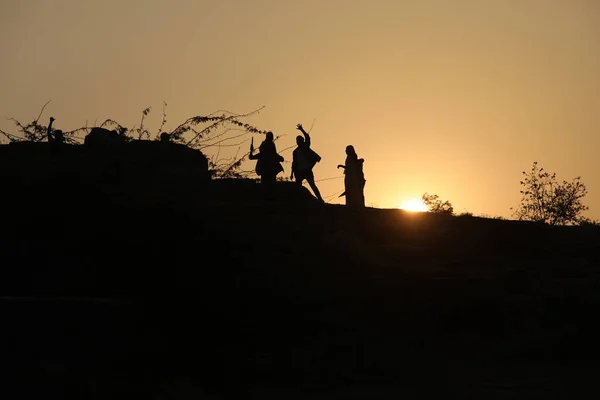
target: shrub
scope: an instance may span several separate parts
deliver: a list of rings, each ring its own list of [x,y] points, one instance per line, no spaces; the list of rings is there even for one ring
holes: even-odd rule
[[[422,194],[422,199],[425,205],[429,208],[429,212],[433,213],[453,215],[454,211],[452,204],[448,201],[442,201],[437,194],[431,195],[427,193]]]
[[[556,180],[556,175],[538,167],[538,162],[534,162],[530,172],[523,171],[524,178],[520,183],[522,187],[521,193],[522,197],[520,205],[515,209],[510,208],[517,219],[539,222],[554,225],[569,225],[578,224],[586,219],[581,214],[589,209],[582,201],[587,193],[587,189],[578,176],[570,182],[564,181],[560,183]]]

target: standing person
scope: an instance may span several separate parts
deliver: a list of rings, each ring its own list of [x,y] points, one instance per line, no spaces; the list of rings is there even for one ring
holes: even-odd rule
[[[309,135],[303,128],[302,124],[297,124],[297,129],[303,133],[303,136],[298,135],[296,138],[297,147],[293,152],[293,156],[292,169],[290,178],[295,179],[298,184],[302,185],[302,181],[306,179],[318,200],[324,202],[314,180],[314,175],[312,170],[316,163],[320,161],[321,157],[316,152],[311,149],[311,140]]]
[[[346,156],[345,165],[338,165],[337,168],[344,168],[345,179],[344,177],[345,192],[340,197],[346,195],[346,205],[353,208],[365,208],[364,189],[366,181],[364,177],[363,167],[364,159],[358,159],[357,153],[352,145],[348,145],[346,148]]]
[[[254,147],[252,143],[250,149],[249,159],[253,160],[257,160],[255,171],[261,178],[261,182],[267,191],[267,197],[272,198],[272,187],[275,183],[277,174],[278,174],[284,170],[281,164],[285,159],[277,153],[276,147],[274,140],[273,134],[270,130],[266,135],[265,139],[259,147],[259,153],[254,154]]]
[[[52,149],[56,151],[61,148],[65,141],[63,131],[61,130],[53,130],[52,125],[55,120],[55,117],[50,117],[49,122],[47,129],[47,138],[50,145]]]

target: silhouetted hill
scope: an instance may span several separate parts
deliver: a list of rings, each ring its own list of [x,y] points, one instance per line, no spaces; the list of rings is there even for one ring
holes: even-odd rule
[[[3,331],[5,377],[22,397],[95,398],[233,398],[578,398],[595,390],[598,327],[595,320],[600,300],[600,230],[596,228],[552,227],[530,223],[373,209],[356,212],[342,206],[318,204],[307,190],[288,182],[276,183],[277,201],[265,204],[260,184],[251,180],[135,180],[93,183],[60,177],[3,181],[0,241]]]

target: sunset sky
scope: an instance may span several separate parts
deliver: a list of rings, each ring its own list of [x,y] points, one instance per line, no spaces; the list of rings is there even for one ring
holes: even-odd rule
[[[152,106],[147,125],[154,130],[160,126],[162,101],[168,102],[167,131],[189,117],[224,109],[241,114],[265,106],[263,112],[245,121],[283,136],[277,143],[279,150],[294,144],[297,122],[312,128],[313,147],[323,158],[314,171],[317,180],[342,176],[336,165],[344,162],[344,147],[351,143],[365,160],[366,204],[384,208],[398,207],[403,201],[430,192],[452,202],[456,211],[510,217],[510,207],[519,205],[521,170],[529,170],[534,160],[566,181],[580,175],[588,188],[589,217],[600,219],[600,0],[248,0],[4,0],[0,2],[1,89],[0,114],[29,122],[50,99],[44,118],[54,115],[57,129],[69,130],[110,117],[129,127],[139,123],[141,109]],[[318,182],[324,197],[343,191],[343,178]],[[16,132],[10,121],[0,118],[0,129]],[[290,149],[281,154],[290,161]]]

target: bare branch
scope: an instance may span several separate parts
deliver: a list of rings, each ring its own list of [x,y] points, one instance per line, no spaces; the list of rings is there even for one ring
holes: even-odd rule
[[[310,133],[313,127],[316,120],[316,118],[314,118],[312,123],[311,126],[307,132]]]
[[[46,107],[51,101],[52,100],[50,100],[46,102],[43,106],[36,120],[35,121],[36,125],[37,124],[43,112]]]
[[[162,115],[162,119],[161,124],[159,128],[156,136],[155,139],[156,140],[159,138],[167,121],[167,117],[166,110],[167,105],[166,101],[163,101]]]
[[[247,134],[246,132],[243,133],[238,135],[227,137],[219,141],[199,147],[199,149],[202,149],[216,146],[220,145],[225,142],[236,139],[243,136]],[[246,142],[251,139],[247,139],[241,142],[240,143],[240,144]]]

